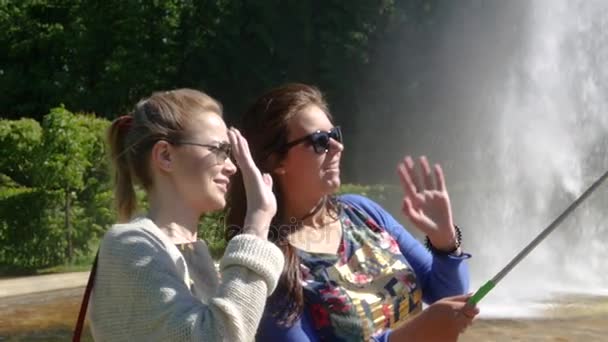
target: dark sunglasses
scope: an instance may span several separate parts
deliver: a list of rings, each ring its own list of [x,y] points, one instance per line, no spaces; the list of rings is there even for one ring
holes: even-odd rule
[[[305,142],[309,143],[313,146],[314,150],[317,154],[321,154],[325,153],[329,151],[330,143],[330,138],[342,144],[342,134],[341,130],[339,126],[336,126],[328,131],[324,131],[318,130],[315,132],[303,137],[290,142],[283,146],[286,152],[288,150],[292,147]]]
[[[226,142],[221,142],[215,145],[209,144],[204,144],[192,142],[184,141],[180,141],[178,142],[171,142],[172,144],[177,145],[191,145],[204,147],[209,149],[216,157],[218,163],[222,163],[226,161],[226,159],[230,158],[232,154],[232,147],[230,143]]]

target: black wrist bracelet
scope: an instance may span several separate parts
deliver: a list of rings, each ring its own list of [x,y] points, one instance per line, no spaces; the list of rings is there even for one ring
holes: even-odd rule
[[[456,242],[455,246],[452,250],[448,251],[439,250],[434,247],[431,242],[428,236],[426,236],[425,240],[425,244],[426,248],[434,254],[443,255],[452,254],[457,251],[460,247],[462,242],[462,232],[460,228],[456,225],[454,225],[454,226],[456,233]]]

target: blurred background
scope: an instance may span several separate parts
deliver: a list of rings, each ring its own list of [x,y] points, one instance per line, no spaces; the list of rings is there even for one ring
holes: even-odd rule
[[[0,9],[0,281],[26,275],[87,271],[101,236],[114,219],[103,133],[110,120],[128,112],[137,100],[157,90],[187,87],[203,90],[223,103],[227,122],[236,126],[249,103],[269,88],[291,81],[315,84],[325,93],[336,121],[344,128],[346,147],[343,165],[343,192],[360,192],[380,202],[417,235],[400,213],[401,192],[397,184],[396,163],[406,154],[425,155],[444,167],[457,221],[464,231],[465,250],[471,253],[472,291],[490,278],[608,168],[608,2],[600,0],[459,0],[299,0],[234,1],[228,0],[71,0],[3,0]],[[469,341],[570,341],[607,340],[608,303],[607,218],[608,190],[604,185],[481,303],[482,317],[462,338]],[[81,287],[39,294],[0,297],[0,340],[67,340],[82,291]],[[223,252],[221,212],[202,219],[201,232],[217,257]]]

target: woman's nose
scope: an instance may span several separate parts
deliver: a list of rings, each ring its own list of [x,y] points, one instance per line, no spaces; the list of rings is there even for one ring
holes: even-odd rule
[[[225,160],[224,167],[224,172],[229,175],[232,175],[236,173],[237,169],[236,165],[234,163],[232,160],[232,158],[228,158]]]
[[[332,138],[330,138],[330,140],[329,151],[335,153],[342,152],[344,149],[344,145],[336,140]]]

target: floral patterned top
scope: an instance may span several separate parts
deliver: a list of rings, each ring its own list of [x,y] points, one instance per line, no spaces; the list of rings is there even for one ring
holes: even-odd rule
[[[399,323],[412,314],[420,311],[422,307],[422,292],[414,272],[400,251],[397,242],[362,211],[342,202],[339,216],[342,226],[342,240],[337,254],[310,253],[299,249],[305,301],[320,341],[369,341],[372,337]]]
[[[338,255],[298,252],[302,260],[303,272],[306,276],[304,287],[305,300],[304,309],[298,319],[289,325],[282,324],[282,318],[276,315],[284,304],[280,301],[268,301],[256,337],[256,341],[315,342],[324,340],[345,341],[365,341],[369,336],[375,342],[388,342],[393,329],[385,327],[398,325],[420,309],[420,295],[424,303],[432,303],[444,297],[467,293],[469,286],[469,270],[467,260],[472,256],[467,253],[457,256],[430,253],[414,236],[377,203],[361,195],[348,194],[337,197],[343,209],[340,213],[343,232],[343,240]]]

